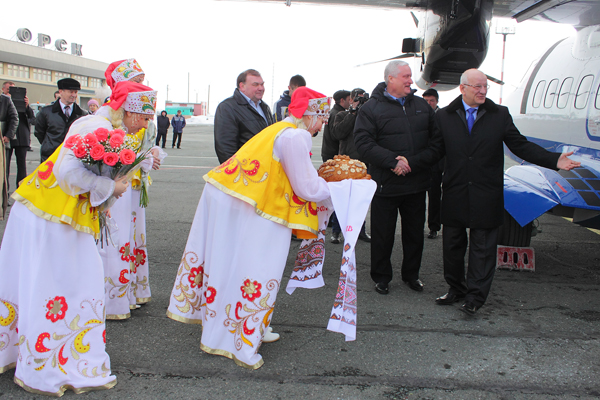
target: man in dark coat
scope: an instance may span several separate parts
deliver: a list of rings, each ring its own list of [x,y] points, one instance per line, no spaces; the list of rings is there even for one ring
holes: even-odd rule
[[[165,148],[166,138],[168,130],[170,126],[170,122],[167,116],[167,112],[163,110],[157,118],[157,129],[156,146],[159,146],[160,141],[162,137],[162,148]]]
[[[450,288],[446,294],[436,299],[436,304],[447,305],[463,301],[461,310],[472,316],[485,303],[490,290],[495,270],[497,240],[499,227],[503,222],[504,205],[503,196],[503,171],[504,161],[503,142],[518,157],[547,168],[569,170],[580,165],[567,157],[573,153],[552,153],[529,141],[520,133],[514,124],[507,108],[496,104],[486,97],[488,86],[486,74],[472,68],[462,75],[460,87],[461,95],[448,106],[435,113],[436,131],[428,149],[419,154],[406,157],[411,172],[406,177],[417,171],[428,172],[429,168],[442,157],[446,155],[446,165],[443,178],[443,191],[442,210],[444,277]],[[464,260],[468,246],[469,256],[466,281]],[[471,232],[467,238],[467,227]]]
[[[215,150],[220,164],[225,162],[250,139],[255,135],[274,122],[272,113],[267,104],[262,101],[265,88],[263,79],[258,71],[250,69],[241,73],[237,79],[237,86],[232,97],[228,98],[218,105],[215,115],[214,126]]]
[[[328,124],[324,127],[321,153],[323,162],[333,158],[334,156],[339,154],[339,141],[333,136],[333,125]],[[332,95],[335,103],[330,112],[329,121],[334,122],[337,114],[348,109],[351,103],[351,92],[344,90],[338,90]]]
[[[0,119],[1,123],[0,128],[0,193],[0,220],[3,220],[8,203],[8,196],[7,175],[4,170],[5,166],[5,153],[4,149],[8,146],[10,140],[14,138],[19,122],[17,111],[10,97],[3,94],[0,97]]]
[[[372,91],[372,96],[360,109],[356,120],[354,134],[356,147],[361,159],[369,164],[370,174],[377,184],[377,189],[371,204],[371,277],[376,284],[375,289],[379,294],[387,294],[389,290],[388,285],[392,278],[391,256],[394,244],[398,211],[401,215],[403,260],[401,269],[402,279],[412,290],[423,291],[423,284],[419,278],[424,240],[423,230],[425,221],[425,195],[430,183],[429,171],[416,172],[404,176],[401,167],[401,155],[414,155],[426,149],[434,128],[434,112],[425,100],[414,95],[415,90],[411,90],[412,72],[407,63],[399,60],[393,60],[385,67],[384,80]]]
[[[17,188],[20,181],[24,179],[27,175],[26,166],[26,158],[28,150],[30,146],[30,134],[31,124],[35,122],[34,112],[29,105],[29,100],[27,96],[24,97],[25,106],[25,110],[18,112],[19,123],[14,138],[10,141],[10,145],[6,149],[6,176],[8,177],[10,173],[10,165],[13,152],[16,158],[17,170],[16,183],[15,188]],[[9,87],[16,85],[12,82],[8,81],[3,83],[2,90],[2,94],[10,97]],[[9,190],[9,182],[7,182],[7,190]]]
[[[42,163],[62,144],[67,133],[72,123],[80,117],[88,115],[88,112],[80,108],[76,103],[78,92],[81,89],[80,84],[77,80],[70,78],[65,78],[58,81],[57,84],[59,91],[59,99],[52,104],[41,109],[37,115],[35,125],[35,135],[41,145],[40,156],[40,162]]]
[[[430,239],[434,239],[438,236],[438,232],[441,228],[441,199],[442,193],[441,188],[445,159],[442,159],[431,168],[431,186],[428,192],[427,223],[429,228],[429,233],[427,237]],[[439,95],[436,89],[430,88],[422,94],[423,100],[424,98],[436,113],[439,109],[438,105],[439,99]]]
[[[186,119],[182,114],[181,110],[178,110],[176,115],[171,119],[171,125],[173,129],[173,135],[172,148],[174,148],[177,140],[177,148],[180,149],[183,128],[186,126]]]
[[[274,112],[273,116],[274,122],[279,122],[288,116],[287,109],[291,101],[291,97],[293,93],[298,87],[302,87],[306,86],[306,82],[304,78],[300,75],[295,75],[289,80],[288,91],[286,89],[274,105]]]

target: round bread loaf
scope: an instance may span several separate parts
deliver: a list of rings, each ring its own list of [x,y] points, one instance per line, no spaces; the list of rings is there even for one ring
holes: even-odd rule
[[[336,155],[334,158],[327,161],[320,166],[317,174],[328,182],[332,182],[341,181],[347,179],[371,179],[371,176],[367,174],[367,169],[365,164],[358,160],[349,159],[351,157],[344,155]]]

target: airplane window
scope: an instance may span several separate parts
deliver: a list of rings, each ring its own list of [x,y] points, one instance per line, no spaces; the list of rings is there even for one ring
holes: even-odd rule
[[[569,97],[571,88],[573,84],[574,79],[570,77],[567,77],[563,82],[560,89],[560,94],[558,98],[557,105],[558,108],[563,109],[567,106],[567,104]]]
[[[533,97],[532,106],[535,108],[539,108],[541,104],[541,102],[543,98],[544,91],[546,84],[546,80],[542,80],[537,84],[536,89]]]
[[[583,109],[586,107],[589,96],[591,89],[593,83],[594,77],[593,75],[586,75],[582,80],[577,91],[575,102],[575,108],[579,109]]]
[[[556,91],[558,84],[558,79],[555,79],[551,80],[548,86],[545,97],[544,106],[546,108],[551,108],[552,105],[556,96]]]
[[[596,109],[600,109],[600,85],[599,85],[596,91],[596,95],[595,106]]]

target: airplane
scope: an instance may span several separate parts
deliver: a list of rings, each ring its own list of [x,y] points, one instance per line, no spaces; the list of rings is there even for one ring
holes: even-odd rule
[[[560,41],[547,50],[541,58],[530,67],[517,90],[506,103],[519,130],[529,139],[552,151],[576,151],[571,158],[581,162],[581,167],[571,171],[555,171],[527,164],[510,167],[505,174],[505,222],[501,230],[499,245],[526,247],[530,244],[534,220],[547,211],[573,218],[573,221],[587,227],[600,228],[600,1],[591,0],[331,0],[252,0],[261,2],[302,3],[408,9],[419,11],[420,17],[412,15],[419,31],[418,38],[404,38],[402,45],[403,54],[386,60],[415,57],[420,58],[420,73],[415,82],[420,89],[450,90],[458,86],[463,72],[471,68],[479,68],[486,56],[490,37],[491,22],[493,17],[513,18],[517,21],[538,20],[569,24],[576,28],[575,36]],[[507,155],[519,161],[509,150],[505,148]]]

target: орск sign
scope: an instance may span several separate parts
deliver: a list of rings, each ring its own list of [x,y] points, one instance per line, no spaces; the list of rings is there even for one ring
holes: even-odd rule
[[[30,30],[26,28],[21,28],[17,30],[17,37],[20,41],[24,42],[28,42],[32,40],[33,36]],[[48,34],[38,33],[38,47],[44,47],[51,43],[51,38]],[[56,50],[63,52],[67,50],[67,41],[63,39],[58,39],[54,42]],[[82,50],[81,52],[82,45],[75,43],[71,43],[71,55],[82,56]]]

